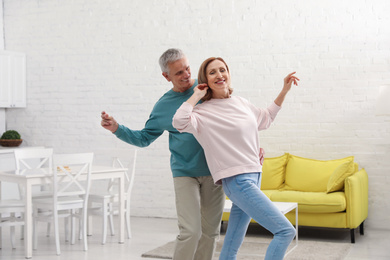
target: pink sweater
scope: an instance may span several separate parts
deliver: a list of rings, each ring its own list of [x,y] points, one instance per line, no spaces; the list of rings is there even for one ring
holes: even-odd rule
[[[258,135],[258,131],[266,129],[270,126],[277,114],[281,108],[273,103],[266,109],[261,109],[256,107],[244,98],[233,96],[231,98],[223,99],[211,99],[195,106],[195,109],[190,103],[184,102],[173,117],[173,126],[180,132],[185,132],[192,133],[204,149],[207,162],[215,184],[221,184],[221,179],[244,173],[255,172],[262,172],[262,167],[259,161],[259,153],[260,147]]]

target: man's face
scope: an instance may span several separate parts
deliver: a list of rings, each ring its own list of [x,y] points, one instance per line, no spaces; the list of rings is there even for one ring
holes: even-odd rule
[[[191,76],[191,72],[189,64],[187,58],[183,58],[181,59],[176,61],[168,64],[169,71],[168,73],[162,72],[163,76],[170,82],[172,82],[173,86],[173,90],[177,92],[183,92],[188,89],[192,86]]]

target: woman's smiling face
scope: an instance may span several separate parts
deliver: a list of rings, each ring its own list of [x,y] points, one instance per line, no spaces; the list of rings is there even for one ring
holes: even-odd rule
[[[210,87],[213,92],[213,98],[225,98],[229,97],[230,75],[225,63],[220,60],[217,59],[209,63],[206,69],[207,81],[208,86]]]

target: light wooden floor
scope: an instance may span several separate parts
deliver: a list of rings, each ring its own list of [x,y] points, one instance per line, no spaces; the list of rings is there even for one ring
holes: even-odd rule
[[[96,230],[94,234],[88,238],[89,250],[84,253],[81,241],[76,241],[76,245],[70,245],[62,240],[61,246],[62,252],[61,256],[56,256],[55,251],[55,244],[53,240],[53,235],[48,238],[45,233],[45,225],[41,224],[38,249],[34,253],[33,259],[42,260],[72,260],[76,259],[93,260],[105,259],[112,260],[157,260],[149,258],[142,258],[141,254],[175,239],[177,232],[177,221],[173,219],[131,217],[133,238],[127,239],[124,244],[119,244],[117,236],[108,236],[106,245],[101,245],[100,228],[100,223],[96,220],[95,224]],[[360,235],[357,231],[356,236],[356,241],[346,260],[360,260],[365,259],[384,260],[390,259],[390,229],[384,230],[372,230],[366,228],[364,237]],[[315,240],[320,241],[328,241],[349,242],[349,231],[338,231],[326,229],[318,229],[299,227],[299,239]],[[0,260],[17,260],[24,259],[24,252],[23,241],[19,240],[19,230],[17,230],[17,249],[11,249],[9,238],[8,228],[3,228],[3,247],[0,251]],[[267,236],[267,232],[255,224],[250,226],[248,232],[255,233]]]

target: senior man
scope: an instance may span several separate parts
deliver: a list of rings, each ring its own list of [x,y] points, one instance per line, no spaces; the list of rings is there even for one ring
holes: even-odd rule
[[[179,133],[172,125],[173,116],[182,103],[188,99],[193,93],[193,88],[198,84],[196,79],[192,79],[190,67],[188,60],[182,51],[178,49],[169,49],[160,56],[159,62],[164,78],[173,85],[172,89],[165,93],[156,103],[142,130],[132,130],[125,126],[117,123],[115,119],[103,111],[101,115],[102,120],[101,125],[123,141],[139,147],[145,147],[149,145],[166,131],[169,131],[169,149],[171,153],[170,164],[173,177],[179,233],[176,239],[173,260],[211,260],[213,256],[219,235],[221,219],[224,205],[225,196],[221,186],[215,186],[206,162],[203,149],[192,135],[187,133]]]

